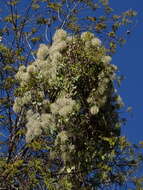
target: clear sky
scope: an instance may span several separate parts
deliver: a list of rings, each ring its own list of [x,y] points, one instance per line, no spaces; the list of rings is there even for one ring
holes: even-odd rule
[[[131,8],[136,10],[137,12],[138,10],[137,23],[132,32],[128,38],[127,42],[124,46],[123,48],[119,48],[116,54],[114,55],[112,63],[117,65],[119,67],[120,73],[124,75],[125,76],[125,80],[123,81],[120,89],[120,93],[123,99],[127,106],[132,106],[133,108],[133,115],[131,118],[129,115],[127,125],[124,127],[122,131],[124,135],[128,137],[129,140],[135,143],[139,141],[143,140],[143,56],[143,4],[143,0],[119,0],[121,1],[114,0],[110,0],[110,4],[117,12],[121,12]]]

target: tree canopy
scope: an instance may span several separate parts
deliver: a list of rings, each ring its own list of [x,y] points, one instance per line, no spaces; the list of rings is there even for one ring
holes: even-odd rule
[[[1,63],[0,78],[1,85],[0,90],[0,126],[1,134],[0,141],[1,145],[0,156],[0,188],[10,189],[29,190],[42,189],[55,190],[59,189],[66,190],[87,190],[133,188],[142,189],[142,178],[134,175],[137,169],[141,167],[142,163],[142,154],[140,151],[142,144],[138,146],[132,145],[121,133],[121,127],[125,123],[125,119],[121,117],[120,110],[124,110],[124,104],[116,88],[120,81],[120,76],[118,76],[118,67],[112,64],[112,55],[116,52],[116,48],[125,42],[128,28],[132,26],[136,12],[132,10],[128,10],[120,15],[115,15],[107,0],[93,1],[95,0],[61,0],[57,1],[43,0],[35,0],[25,1],[11,0],[1,4],[2,12],[2,26],[0,30],[1,37],[0,52]]]

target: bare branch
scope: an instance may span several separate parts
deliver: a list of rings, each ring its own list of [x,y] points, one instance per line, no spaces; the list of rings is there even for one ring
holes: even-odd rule
[[[58,18],[61,23],[62,21],[62,20],[60,16],[60,10],[58,8]]]
[[[47,34],[48,34],[48,31],[49,27],[47,23],[45,30],[45,38],[47,42],[51,42],[50,41]]]
[[[25,34],[25,38],[28,46],[31,51],[32,56],[35,61],[36,59],[32,51],[32,48],[28,40],[27,34],[26,36]]]

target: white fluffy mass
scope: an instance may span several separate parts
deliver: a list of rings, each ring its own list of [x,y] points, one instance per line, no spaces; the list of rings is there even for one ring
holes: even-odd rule
[[[26,123],[27,130],[26,137],[26,141],[29,142],[35,137],[40,135],[43,129],[44,130],[54,131],[57,126],[56,123],[59,118],[68,118],[70,114],[74,113],[80,108],[76,100],[73,100],[71,96],[65,92],[61,96],[61,94],[53,101],[49,100],[44,90],[45,87],[48,92],[49,88],[54,88],[55,84],[57,84],[57,76],[61,67],[63,66],[61,61],[62,57],[62,53],[68,48],[70,43],[76,45],[77,41],[75,36],[68,35],[66,31],[60,29],[55,32],[53,39],[53,44],[50,46],[45,44],[41,44],[37,52],[37,59],[32,63],[26,67],[21,65],[15,77],[18,80],[23,91],[18,97],[16,97],[13,109],[16,113],[20,113],[23,108],[26,110],[26,115],[27,125]],[[101,105],[105,102],[106,98],[103,96],[97,104],[95,105],[96,100],[94,98],[99,94],[103,95],[105,91],[108,81],[105,76],[108,73],[102,73],[102,71],[98,77],[99,81],[99,88],[95,90],[95,88],[91,93],[88,98],[88,102],[90,107],[89,112],[94,115],[98,113]],[[102,46],[101,40],[96,37],[93,33],[87,32],[83,32],[80,37],[80,39],[85,45],[84,49],[88,47],[91,48],[100,49]],[[105,54],[99,61],[105,64],[109,64],[111,61],[113,59]],[[111,66],[106,72],[110,73],[115,70],[115,66]],[[119,98],[118,97],[118,101],[121,102]],[[64,139],[67,137],[63,135]]]

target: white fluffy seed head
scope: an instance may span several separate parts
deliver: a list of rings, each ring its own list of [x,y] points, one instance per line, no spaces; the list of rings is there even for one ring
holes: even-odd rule
[[[40,126],[39,122],[35,121],[30,121],[32,122],[28,122],[27,125],[26,141],[27,143],[31,142],[32,138],[33,139],[37,136],[39,136],[42,132],[42,130]]]
[[[53,41],[56,42],[63,40],[65,40],[67,36],[67,32],[62,29],[58,29],[55,33],[53,37]]]
[[[102,43],[100,39],[94,37],[91,41],[91,44],[94,46],[101,46]]]
[[[55,131],[55,122],[54,118],[52,114],[43,113],[41,116],[41,125],[42,129],[46,130],[50,129],[51,133],[54,129]]]
[[[62,59],[62,56],[60,52],[56,51],[56,52],[50,54],[50,59],[54,62],[56,63],[61,57]]]
[[[112,60],[113,59],[109,56],[106,56],[102,57],[102,62],[106,64],[109,64]]]
[[[31,94],[25,94],[22,99],[23,104],[29,104],[27,103],[31,102],[32,99]]]
[[[48,46],[44,44],[40,44],[40,46],[37,52],[37,58],[40,60],[45,60],[46,56],[49,54],[49,50]]]
[[[16,77],[20,79],[20,87],[29,87],[31,91],[31,94],[29,95],[24,92],[22,100],[16,101],[14,105],[14,111],[19,112],[23,105],[29,102],[33,110],[27,111],[26,120],[27,118],[27,128],[26,141],[29,142],[36,136],[41,134],[42,130],[55,130],[57,126],[61,126],[57,118],[64,118],[67,123],[69,119],[68,115],[73,113],[82,109],[80,104],[78,106],[78,100],[73,100],[66,92],[60,93],[55,101],[51,105],[51,102],[47,100],[43,100],[47,97],[43,93],[43,85],[48,94],[50,91],[50,87],[53,85],[57,84],[58,79],[57,74],[59,70],[60,66],[64,66],[63,60],[59,59],[65,56],[63,49],[68,52],[70,56],[72,51],[72,44],[76,47],[78,38],[70,36],[67,36],[67,34],[64,30],[60,29],[56,31],[56,32],[53,38],[53,43],[49,48],[47,45],[41,44],[37,52],[37,59],[32,64],[27,67],[27,69],[23,66],[20,67]],[[97,87],[89,96],[87,100],[90,106],[91,106],[89,112],[94,115],[98,114],[100,107],[104,104],[107,96],[103,97],[108,81],[105,80],[105,74],[110,76],[117,69],[110,64],[106,65],[111,62],[112,58],[109,56],[107,56],[102,50],[101,55],[104,56],[97,59],[101,61],[101,59],[106,70],[106,74],[104,68],[98,75],[97,73],[97,78],[99,78],[99,84],[100,88]],[[93,49],[97,47],[96,49],[100,51],[101,48],[99,47],[102,45],[100,39],[96,38],[93,33],[87,32],[81,33],[81,38],[82,42],[86,48],[88,54],[88,48]],[[31,98],[32,94],[32,90],[33,87],[31,83],[32,75],[34,80],[38,87],[36,91],[36,95],[34,94],[39,102],[38,103]],[[37,104],[42,107],[41,111],[38,116]],[[63,140],[67,138],[66,133],[60,133]],[[98,101],[98,95],[102,94],[101,99],[100,97]],[[118,99],[117,102],[121,103],[121,99]],[[33,72],[33,75],[29,74]],[[69,47],[69,49],[65,48]],[[100,53],[99,51],[99,57]]]
[[[99,112],[99,108],[95,105],[91,107],[90,110],[91,114],[95,115],[96,114]]]
[[[30,79],[30,77],[29,73],[23,73],[21,76],[22,81],[24,82],[28,82]]]
[[[67,43],[64,41],[58,41],[60,42],[53,43],[53,44],[50,49],[50,53],[55,53],[56,51],[56,53],[61,51],[65,49],[67,47]]]
[[[51,108],[51,112],[54,114],[58,114],[62,116],[65,116],[71,113],[72,112],[75,105],[75,101],[70,98],[62,97],[60,98],[58,98],[55,103],[52,103],[50,107]]]
[[[28,110],[26,114],[26,118],[27,120],[32,117],[34,113],[33,112],[31,109],[29,110]]]
[[[85,43],[85,47],[88,48],[92,47],[91,46],[91,41],[86,41]]]
[[[33,138],[40,135],[42,131],[41,126],[40,115],[37,113],[33,113],[32,109],[31,111],[30,109],[27,113],[26,117],[27,119],[27,123],[26,125],[27,129],[26,138],[26,142],[30,142]]]
[[[13,106],[13,110],[15,113],[19,113],[21,109],[21,105],[20,107],[19,105],[15,103]]]
[[[23,102],[21,97],[16,97],[13,107],[13,111],[17,113],[19,113],[20,112],[23,105]]]
[[[68,132],[64,130],[62,131],[58,134],[57,139],[60,139],[61,143],[65,143],[65,141],[67,141],[69,137],[68,133],[66,133]]]
[[[26,67],[23,65],[19,67],[19,71],[22,72],[26,71]]]
[[[27,68],[27,72],[30,73],[35,73],[37,70],[35,66],[33,65],[29,65]]]
[[[118,69],[119,68],[115,65],[113,64],[111,65],[114,71],[117,71]]]

